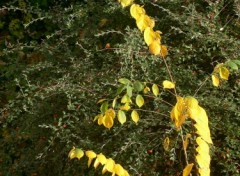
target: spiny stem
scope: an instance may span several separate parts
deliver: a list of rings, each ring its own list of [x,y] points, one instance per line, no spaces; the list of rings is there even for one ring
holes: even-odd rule
[[[174,82],[171,72],[167,63],[164,57],[163,56],[163,60],[165,64],[166,68],[168,72],[168,74],[170,78],[171,82],[173,82],[174,84]],[[174,88],[174,93],[177,98],[177,92],[175,86]]]
[[[194,97],[195,97],[198,92],[203,86],[209,78],[208,76],[199,87],[196,91],[195,90]]]

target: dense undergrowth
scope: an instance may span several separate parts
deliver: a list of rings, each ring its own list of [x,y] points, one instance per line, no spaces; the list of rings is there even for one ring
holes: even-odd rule
[[[67,158],[69,150],[74,146],[93,150],[111,157],[127,169],[131,175],[180,175],[185,165],[185,161],[179,133],[175,129],[169,117],[161,114],[175,104],[175,99],[168,91],[160,90],[162,99],[155,99],[152,95],[145,99],[145,108],[153,111],[141,111],[140,118],[138,125],[129,120],[123,125],[117,122],[111,130],[106,129],[102,126],[98,126],[93,120],[99,112],[98,100],[105,98],[110,99],[114,97],[118,86],[117,80],[124,77],[134,81],[138,80],[143,82],[161,84],[162,80],[169,79],[167,70],[162,59],[150,55],[141,33],[136,27],[134,19],[129,14],[129,6],[124,9],[116,1],[108,0],[97,2],[92,0],[79,2],[75,1],[39,1],[37,6],[36,1],[20,1],[1,2],[0,17],[0,45],[1,49],[0,54],[0,101],[1,110],[0,123],[0,175],[100,175],[101,171],[88,168],[85,161],[70,160]],[[211,74],[218,63],[224,63],[231,60],[240,60],[240,5],[238,1],[163,1],[137,0],[155,20],[157,29],[161,30],[163,43],[167,44],[169,53],[166,59],[175,81],[179,95],[190,95],[196,97],[200,103],[207,111],[213,144],[211,151],[211,175],[239,175],[240,169],[240,153],[239,149],[240,137],[240,90],[239,69],[235,67],[229,67],[231,73],[228,81],[222,81],[218,88],[213,86],[211,80]],[[167,136],[170,140],[169,149],[164,151],[163,143]],[[186,132],[191,124],[187,123],[183,128]],[[190,151],[194,151],[194,146],[190,146]],[[189,154],[189,158],[194,158],[193,154]]]

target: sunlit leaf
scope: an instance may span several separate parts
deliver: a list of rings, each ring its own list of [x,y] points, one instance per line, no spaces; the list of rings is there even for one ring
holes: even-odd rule
[[[112,104],[112,108],[115,108],[117,102],[117,98],[116,96],[113,100]]]
[[[69,152],[68,157],[71,159],[75,158],[80,159],[84,156],[84,153],[82,149],[77,148],[73,147],[73,149]]]
[[[131,83],[131,81],[125,78],[121,78],[117,81],[120,83],[125,85]]]
[[[219,78],[217,77],[219,76],[213,75],[210,77],[212,78],[212,82],[215,87],[218,87],[220,82]]]
[[[128,6],[132,4],[133,2],[133,0],[118,0],[121,4],[123,8]]]
[[[132,120],[136,123],[138,123],[139,119],[139,115],[137,111],[135,110],[133,110],[131,114],[131,116]]]
[[[125,94],[121,99],[121,103],[131,103],[132,102],[128,94]]]
[[[221,67],[219,71],[220,77],[225,80],[228,80],[229,74],[229,70],[225,67]]]
[[[160,95],[159,94],[159,89],[157,85],[155,84],[153,84],[152,89],[153,94],[156,96]]]
[[[208,168],[202,168],[198,169],[200,176],[210,176],[210,169]]]
[[[94,158],[96,158],[97,154],[96,156],[96,153],[90,150],[88,151],[85,152],[85,153],[88,158],[89,158],[88,161],[88,167],[90,167],[91,163]]]
[[[104,115],[100,114],[99,116],[98,114],[98,125],[102,125],[103,123]]]
[[[113,126],[114,122],[113,118],[110,116],[105,116],[107,115],[104,116],[102,121],[104,126],[109,129]]]
[[[145,13],[145,12],[144,8],[137,4],[132,4],[134,5],[131,5],[130,9],[130,13],[132,17],[136,19],[136,20],[140,18],[140,16],[144,15]]]
[[[169,150],[170,139],[167,137],[164,139],[163,146],[164,150],[167,151]]]
[[[97,158],[99,162],[103,165],[105,164],[107,159],[106,158],[102,153],[101,153],[97,155]]]
[[[119,176],[124,176],[125,174],[125,172],[123,168],[120,164],[115,164],[113,171],[115,171],[113,173],[117,174]]]
[[[161,43],[160,40],[161,40],[160,31],[156,31],[156,33],[152,28],[148,27],[144,30],[144,40],[148,46],[154,41],[156,41],[160,44]]]
[[[142,33],[147,27],[153,28],[155,26],[155,22],[154,19],[151,18],[147,15],[141,15],[137,20],[136,22],[137,26]]]
[[[144,104],[144,97],[143,99],[142,95],[138,94],[136,98],[136,103],[138,107],[142,107]]]
[[[175,88],[175,84],[173,82],[166,80],[164,80],[163,83],[163,88],[167,89],[171,89]]]
[[[115,111],[111,108],[109,109],[105,112],[105,116],[109,116],[113,119],[114,119],[116,114],[115,115]]]
[[[185,139],[183,143],[184,150],[186,151],[189,143],[189,138],[191,138],[191,134],[188,133],[185,137]]]
[[[166,45],[161,45],[160,50],[160,54],[164,59],[168,54],[168,50]]]
[[[124,124],[126,121],[126,116],[124,111],[120,110],[118,112],[118,121],[122,124]]]
[[[151,54],[158,55],[160,54],[161,47],[160,42],[156,41],[153,41],[149,46],[149,51]]]
[[[183,176],[189,176],[189,175],[191,172],[192,168],[194,164],[192,163],[190,164],[189,164],[184,168],[183,172]]]
[[[145,94],[149,92],[150,92],[150,88],[149,87],[145,87],[143,91],[144,93]]]
[[[103,174],[107,171],[112,173],[114,170],[115,162],[112,158],[108,158],[103,168],[102,173]]]
[[[120,107],[120,110],[124,110],[127,111],[131,109],[130,105],[128,104],[130,103],[125,103],[124,105]]]
[[[97,104],[101,103],[107,99],[100,99],[97,103]]]

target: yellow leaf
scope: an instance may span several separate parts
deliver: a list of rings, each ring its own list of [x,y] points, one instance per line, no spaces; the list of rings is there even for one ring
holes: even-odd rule
[[[68,157],[71,159],[76,158],[81,159],[84,155],[84,154],[83,150],[82,150],[78,148],[73,147],[73,149],[69,152]]]
[[[149,92],[150,90],[150,88],[149,87],[145,87],[143,91],[144,93],[145,94]]]
[[[169,147],[170,141],[168,137],[167,136],[164,140],[163,146],[165,151],[168,151]]]
[[[164,59],[168,54],[167,46],[165,45],[161,45],[160,48],[160,54]]]
[[[190,173],[194,164],[192,163],[190,164],[189,164],[184,168],[183,172],[183,176],[188,176]]]
[[[98,104],[103,102],[107,99],[101,99],[96,103]]]
[[[137,4],[132,4],[134,5],[131,5],[130,9],[130,13],[133,18],[137,20],[141,17],[140,16],[144,15],[145,13],[145,12],[144,8]]]
[[[101,114],[99,115],[98,116],[98,125],[102,125],[103,123],[104,116]]]
[[[211,144],[212,144],[212,140],[210,136],[210,131],[208,125],[204,124],[201,124],[201,125],[197,123],[194,125],[197,130],[197,132],[196,132],[202,139]]]
[[[110,116],[105,116],[107,115],[104,116],[102,121],[104,126],[109,129],[113,126],[114,122],[112,117]]]
[[[128,104],[130,103],[125,103],[124,105],[120,107],[120,110],[124,110],[127,111],[131,109],[130,105]]]
[[[185,139],[183,143],[184,150],[186,151],[189,143],[189,138],[191,138],[191,134],[188,133],[185,138]]]
[[[123,8],[128,6],[132,4],[133,2],[133,0],[118,0],[121,4]]]
[[[221,78],[225,80],[228,80],[229,74],[229,70],[225,67],[220,67],[219,73]]]
[[[167,89],[171,89],[175,88],[175,84],[173,82],[166,80],[164,80],[163,83],[163,88]]]
[[[155,84],[153,84],[152,89],[153,94],[156,96],[160,95],[159,94],[159,89],[157,85]]]
[[[124,111],[120,110],[118,112],[118,121],[122,124],[124,124],[126,121],[126,116]]]
[[[121,99],[121,103],[131,103],[132,102],[130,98],[126,93]]]
[[[209,154],[209,146],[201,137],[197,137],[196,141],[198,145],[198,148],[197,146],[196,150],[200,155],[206,154]]]
[[[137,26],[142,33],[147,27],[153,28],[155,25],[155,21],[152,19],[147,15],[141,15],[137,20],[136,22]]]
[[[115,163],[113,159],[111,158],[107,159],[107,160],[103,168],[102,172],[103,174],[107,171],[112,173],[114,170]]]
[[[138,107],[142,107],[144,104],[144,97],[143,99],[142,95],[138,94],[136,98],[136,103]]]
[[[90,167],[91,163],[94,157],[95,159],[97,155],[96,154],[96,153],[90,150],[88,151],[85,152],[85,153],[88,158],[89,158],[88,161],[88,167]]]
[[[180,126],[184,123],[186,118],[187,118],[188,114],[187,113],[187,109],[186,105],[184,101],[184,98],[178,96],[177,98],[177,102],[175,106],[173,108],[170,114],[171,119],[173,120],[177,129],[179,129]]]
[[[216,73],[219,73],[221,67],[225,66],[224,65],[223,63],[220,63],[216,65],[214,69],[215,74]]]
[[[213,75],[210,77],[212,78],[212,82],[215,87],[218,87],[220,82],[219,78],[217,77],[219,76]]]
[[[197,162],[200,168],[209,168],[210,164],[210,158],[209,154],[202,155],[198,154],[196,157]]]
[[[106,158],[102,153],[101,153],[97,155],[97,158],[102,165],[104,165],[105,164],[107,159]]]
[[[151,54],[158,55],[160,54],[161,48],[160,42],[156,41],[153,41],[149,46],[149,51]]]
[[[115,111],[111,108],[109,109],[105,112],[105,116],[108,116],[112,118],[113,119],[114,119],[116,114],[115,115]]]
[[[152,28],[148,27],[144,30],[144,39],[146,43],[148,46],[154,41],[156,41],[160,44],[161,37],[160,35],[160,31],[156,31],[156,33]]]
[[[115,98],[114,99],[112,103],[112,108],[115,108],[117,101],[117,97]]]
[[[133,110],[131,114],[132,120],[136,123],[138,123],[139,119],[139,115],[137,111],[135,110]]]
[[[114,169],[114,173],[118,175],[119,176],[124,176],[125,174],[125,172],[123,168],[120,164],[115,164]]]
[[[200,176],[210,176],[210,169],[208,168],[202,168],[204,169],[201,168],[199,169],[198,169]]]
[[[98,158],[97,157],[94,163],[94,168],[96,169],[99,165],[100,163]]]

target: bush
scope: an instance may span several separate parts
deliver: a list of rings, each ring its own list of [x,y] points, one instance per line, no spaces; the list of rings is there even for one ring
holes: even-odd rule
[[[110,131],[92,121],[99,112],[100,105],[96,103],[101,99],[113,100],[119,85],[118,78],[127,78],[133,82],[137,81],[146,82],[149,86],[153,83],[160,84],[164,80],[169,79],[168,72],[162,59],[157,59],[149,53],[141,32],[136,29],[135,21],[130,17],[129,8],[123,9],[118,3],[108,0],[97,2],[91,0],[82,2],[69,1],[65,3],[45,1],[49,6],[42,5],[38,6],[31,1],[21,1],[17,4],[2,4],[7,6],[1,9],[3,20],[3,37],[0,43],[3,50],[0,55],[1,77],[1,93],[2,105],[0,122],[1,126],[0,151],[1,175],[97,175],[101,171],[86,167],[86,161],[71,161],[66,157],[73,146],[89,149],[113,158],[133,175],[179,175],[186,165],[180,135],[176,130],[169,117],[169,110],[175,102],[175,98],[168,92],[161,89],[161,97],[155,98],[151,95],[145,98],[145,104],[140,114],[140,120],[138,125],[128,119],[124,125],[116,124]],[[217,63],[240,59],[239,43],[239,3],[235,1],[183,1],[168,1],[154,2],[147,0],[138,2],[143,4],[148,14],[156,19],[156,29],[160,29],[163,33],[162,42],[168,45],[169,55],[166,59],[177,86],[178,95],[193,95],[199,100],[199,104],[205,108],[208,114],[212,138],[214,144],[211,150],[211,175],[238,175],[240,158],[238,147],[240,140],[240,132],[238,127],[240,114],[239,108],[240,103],[238,69],[232,69],[229,81],[223,81],[218,89],[213,87],[209,77]],[[171,140],[168,151],[164,150],[163,143],[167,136]],[[189,158],[194,161],[194,147],[192,142],[189,149]],[[188,120],[182,130],[192,133],[191,124]],[[16,10],[25,2],[24,10]],[[28,22],[23,20],[26,16],[31,17]]]

